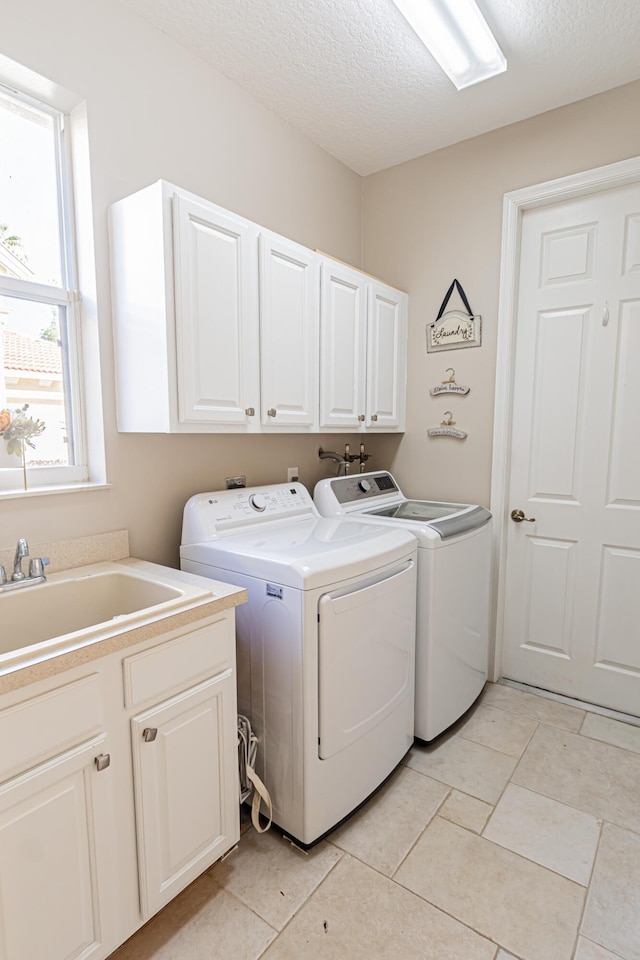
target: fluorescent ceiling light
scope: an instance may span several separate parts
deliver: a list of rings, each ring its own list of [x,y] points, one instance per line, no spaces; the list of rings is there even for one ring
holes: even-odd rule
[[[505,71],[507,66],[506,59],[474,0],[393,0],[402,14],[448,76],[459,90]]]

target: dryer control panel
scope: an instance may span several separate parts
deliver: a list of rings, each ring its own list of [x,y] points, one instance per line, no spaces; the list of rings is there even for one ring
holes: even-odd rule
[[[286,484],[274,484],[251,488],[232,489],[198,494],[190,498],[185,507],[183,521],[182,544],[200,543],[215,539],[222,534],[231,530],[236,531],[244,526],[253,527],[261,523],[286,517],[301,516],[320,517],[309,492],[300,482]]]

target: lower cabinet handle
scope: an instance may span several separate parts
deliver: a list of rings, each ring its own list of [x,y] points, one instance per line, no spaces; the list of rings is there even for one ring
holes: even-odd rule
[[[363,422],[365,419],[365,415],[363,414],[359,415],[358,416],[358,421]]]
[[[152,742],[156,740],[157,734],[157,728],[144,728],[142,735],[144,742]]]
[[[255,408],[253,407],[247,407],[245,410],[245,414],[250,417],[253,417],[255,414]]]
[[[277,412],[276,408],[269,408],[267,412],[268,416],[271,417],[275,418],[277,414]]]
[[[101,754],[95,757],[95,764],[98,771],[106,770],[110,765],[110,754]]]
[[[371,419],[372,422],[374,422],[378,420],[378,416],[377,414],[373,414],[370,419]]]

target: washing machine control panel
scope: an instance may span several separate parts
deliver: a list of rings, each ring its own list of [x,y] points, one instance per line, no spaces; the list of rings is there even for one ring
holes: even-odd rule
[[[317,518],[319,514],[308,491],[301,483],[295,482],[288,484],[275,484],[258,487],[235,489],[199,494],[191,498],[185,508],[183,524],[183,543],[198,543],[213,539],[226,532],[249,525],[254,526],[266,521],[291,517],[307,516]]]
[[[387,472],[368,473],[366,476],[358,475],[336,478],[329,482],[332,494],[339,503],[345,505],[352,503],[374,500],[378,502],[383,498],[385,502],[390,496],[394,498],[400,495],[400,491],[393,477]]]

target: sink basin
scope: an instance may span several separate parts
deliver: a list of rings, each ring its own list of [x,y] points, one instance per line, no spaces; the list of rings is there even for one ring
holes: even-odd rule
[[[0,667],[25,648],[44,647],[47,655],[60,649],[72,649],[86,642],[126,630],[144,621],[162,616],[201,598],[211,598],[211,593],[188,585],[172,585],[119,568],[116,563],[94,565],[95,572],[86,573],[91,567],[54,575],[44,583],[0,593]]]

